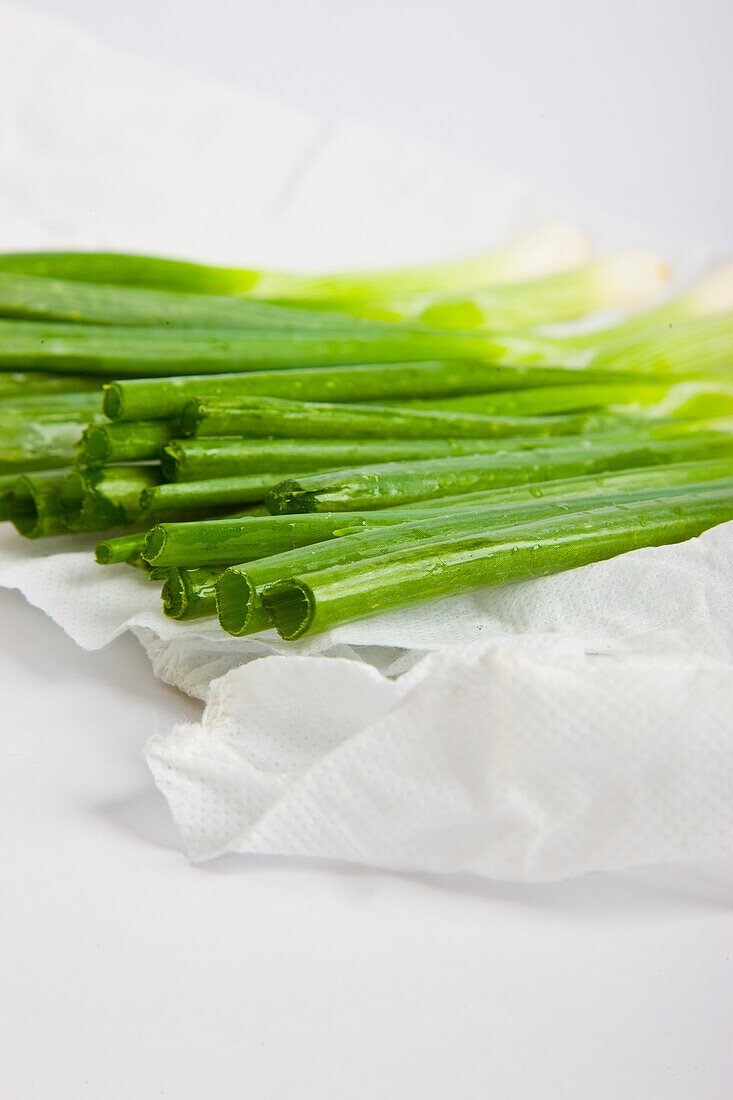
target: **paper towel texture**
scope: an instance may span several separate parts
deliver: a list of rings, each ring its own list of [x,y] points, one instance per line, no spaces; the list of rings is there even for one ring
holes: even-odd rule
[[[230,640],[211,622],[176,624],[161,615],[156,588],[125,567],[99,568],[90,557],[91,540],[72,538],[30,544],[4,528],[0,534],[0,585],[18,588],[84,648],[102,647],[125,629],[135,629],[160,677],[208,702],[202,725],[177,728],[149,745],[149,763],[195,859],[230,850],[331,856],[392,867],[479,873],[536,881],[640,863],[726,854],[733,843],[731,760],[733,756],[733,523],[681,546],[645,550],[557,577],[477,593],[343,627],[296,644],[282,644],[271,631],[254,639]],[[3,6],[0,16],[0,249],[74,247],[138,250],[242,264],[302,267],[359,266],[418,260],[476,250],[548,217],[578,216],[599,248],[645,243],[660,246],[683,280],[696,276],[715,255],[692,243],[650,240],[642,231],[586,211],[503,173],[481,171],[428,146],[352,124],[326,127],[288,108],[114,53],[54,20]]]

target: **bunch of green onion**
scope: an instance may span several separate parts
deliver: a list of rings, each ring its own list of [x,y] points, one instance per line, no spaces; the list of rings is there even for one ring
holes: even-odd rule
[[[733,517],[733,268],[721,268],[675,299],[653,305],[669,273],[656,257],[636,250],[585,263],[584,237],[570,226],[545,226],[475,258],[394,270],[315,274],[234,269],[124,254],[56,252],[0,255],[0,516],[28,538],[92,533],[99,564],[127,566],[162,584],[163,611],[178,620],[216,614],[223,629],[236,637],[274,627],[290,640],[359,618],[480,588],[557,572],[640,548],[685,540]]]

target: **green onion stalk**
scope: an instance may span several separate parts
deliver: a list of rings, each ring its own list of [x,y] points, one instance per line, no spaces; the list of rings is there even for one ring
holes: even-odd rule
[[[414,460],[420,458],[495,452],[503,450],[537,445],[538,439],[513,438],[497,440],[431,440],[275,439],[189,439],[172,441],[163,447],[161,453],[161,467],[166,480],[187,482],[227,477],[268,474],[274,483],[281,474],[296,470],[318,470],[334,467],[356,466],[378,462]]]
[[[76,446],[77,462],[82,465],[91,467],[119,463],[141,462],[160,458],[163,446],[172,438],[174,431],[166,421],[151,421],[119,424],[100,423],[92,425],[83,432]]]
[[[9,517],[9,502],[18,474],[4,474],[0,475],[0,522],[7,520]]]
[[[75,415],[72,419],[54,420],[44,420],[28,415],[9,416],[5,417],[0,414],[0,475],[53,469],[72,465],[75,455],[75,445],[84,426],[95,415],[86,413],[81,417]]]
[[[159,484],[161,476],[158,468],[150,466],[121,465],[107,467],[97,470],[75,470],[69,473],[62,484],[60,498],[61,507],[68,530],[76,532],[89,532],[136,525],[140,510],[139,503],[142,490]]]
[[[567,339],[516,332],[445,332],[425,327],[375,324],[363,330],[356,321],[349,326],[293,331],[278,329],[243,331],[215,329],[163,329],[0,320],[0,370],[20,369],[146,378],[172,375],[336,365],[382,364],[437,360],[547,368],[550,380],[559,366],[584,372],[586,381],[599,374],[669,373],[703,375],[733,366],[733,317],[729,313],[683,321],[669,329],[655,329],[634,343],[608,344],[602,341],[590,347],[576,347]]]
[[[489,341],[494,361],[436,361],[342,365],[292,369],[237,372],[201,377],[126,379],[110,383],[105,390],[102,407],[111,420],[175,419],[192,398],[227,399],[264,396],[320,402],[369,402],[381,404],[463,397],[497,391],[533,391],[535,403],[539,387],[572,387],[589,384],[638,387],[668,385],[688,377],[704,382],[727,382],[724,372],[733,367],[733,314],[718,314],[679,322],[671,329],[658,328],[644,334],[635,344],[597,342],[594,346],[575,346],[571,340],[523,334],[494,334]],[[532,405],[530,396],[521,413],[571,411],[586,404],[565,407]],[[492,405],[462,405],[453,407],[490,414]],[[626,405],[629,397],[618,391],[610,398]],[[458,334],[446,338],[470,341],[470,336]],[[654,395],[647,389],[644,403]],[[502,415],[495,404],[495,415]]]
[[[193,569],[181,568],[166,569],[166,577],[162,589],[163,611],[169,617],[176,620],[187,620],[216,614],[216,590],[215,585],[222,573],[222,569],[198,568]]]
[[[538,447],[527,451],[507,451],[491,455],[478,454],[412,462],[393,462],[358,468],[328,470],[299,479],[291,478],[272,489],[266,497],[265,504],[273,514],[330,511],[350,511],[397,506],[413,502],[560,478],[599,474],[612,470],[664,463],[732,457],[733,437],[728,431],[694,431],[677,438],[654,438],[644,435],[587,438],[567,446]]]
[[[244,502],[212,499],[216,494],[179,494],[175,503],[165,499],[158,507],[154,494],[168,487],[159,484],[161,476],[159,467],[142,465],[130,466],[119,465],[92,469],[74,469],[64,480],[61,495],[62,510],[69,530],[76,532],[94,532],[117,528],[150,528],[163,514],[170,520],[181,521],[198,520],[241,513]],[[264,486],[255,497],[262,502],[265,490]],[[269,488],[272,484],[272,477],[266,483]]]
[[[492,416],[536,416],[566,414],[573,412],[601,412],[687,419],[705,419],[733,414],[733,379],[729,382],[721,378],[699,379],[671,383],[664,381],[615,381],[546,386],[452,397],[415,399],[408,402],[390,401],[390,405],[435,411],[440,410]]]
[[[592,381],[629,372],[675,370],[699,375],[730,363],[733,320],[730,313],[681,322],[671,330],[654,330],[631,347],[627,344],[577,348],[567,339],[507,333],[495,334],[491,339],[467,334],[444,334],[385,326],[390,333],[376,338],[386,343],[396,338],[421,342],[440,339],[453,341],[451,352],[486,358],[493,368],[482,375],[475,364],[464,364],[460,383],[442,378],[446,364],[430,363],[423,372],[434,385],[420,396],[453,395],[528,384],[567,382],[573,378],[552,362],[575,372],[575,380]],[[0,353],[12,357],[22,344],[41,354],[57,358],[56,368],[68,369],[67,353],[97,350],[124,373],[127,368],[140,369],[145,362],[135,362],[137,356],[149,359],[148,373],[161,374],[164,360],[180,356],[187,361],[177,364],[188,370],[199,349],[209,358],[221,355],[231,360],[241,347],[245,358],[251,358],[268,340],[268,334],[206,334],[181,330],[147,333],[132,329],[111,340],[114,331],[96,326],[56,326],[57,341],[52,330],[29,322],[3,322],[0,327]],[[264,393],[278,385],[260,373],[249,382],[233,379],[229,387],[219,389],[222,379],[192,379],[185,396],[220,396],[233,391],[250,395],[257,390],[270,396],[280,396],[284,393]],[[348,399],[401,396],[377,386],[376,393],[363,369],[348,380]],[[299,338],[272,334],[275,359],[281,352],[295,363],[304,351]],[[322,389],[318,392],[291,392],[290,396],[313,399],[330,394]],[[318,384],[312,375],[303,380],[292,371],[287,382]],[[357,343],[372,351],[371,341],[355,340],[346,349],[350,357]],[[174,397],[179,385],[167,379],[161,387]],[[304,335],[305,356],[319,343]],[[133,409],[124,414],[139,420],[141,409]],[[367,393],[358,393],[359,383],[367,383]],[[166,417],[180,411],[181,404],[175,410],[164,409]],[[328,352],[338,354],[338,339]],[[408,373],[403,381],[413,383],[417,380]],[[399,383],[400,374],[392,375],[390,381]],[[515,363],[526,368],[517,375]],[[346,382],[344,373],[337,381]],[[538,372],[538,365],[548,368]]]
[[[1,398],[0,419],[4,422],[11,418],[33,418],[37,420],[52,421],[79,419],[88,421],[101,412],[101,387],[97,390],[62,392],[54,392],[43,394],[14,395]]]
[[[40,372],[2,372],[0,376],[0,399],[11,401],[19,400],[24,401],[29,397],[42,398],[83,391],[100,393],[104,379],[87,376],[62,375]]]
[[[95,549],[95,559],[98,564],[108,565],[119,564],[137,564],[139,560],[144,565],[140,557],[148,533],[147,529],[139,532],[132,532],[117,536],[106,538],[97,542]]]
[[[513,436],[536,436],[581,434],[620,426],[620,417],[605,417],[597,415],[557,415],[530,417],[498,417],[439,410],[430,411],[405,409],[386,406],[286,401],[278,398],[251,398],[240,400],[236,405],[220,400],[194,400],[185,407],[181,419],[181,434],[198,438],[237,437],[276,439],[413,439],[495,439]]]
[[[339,328],[304,328],[294,331],[278,328],[252,330],[171,328],[167,329],[0,320],[0,370],[33,370],[101,375],[114,378],[163,376],[316,366],[443,360],[497,361],[508,354],[513,341],[497,343],[485,334],[446,333],[424,327],[385,324],[362,327],[358,321],[339,322]],[[534,346],[524,354],[536,355]]]
[[[187,482],[173,482],[146,488],[141,494],[139,504],[141,518],[150,526],[164,519],[175,520],[186,517],[180,513],[198,513],[199,518],[204,518],[208,511],[210,519],[222,512],[239,512],[245,507],[261,509],[266,496],[277,482],[277,475],[266,473],[238,477],[234,476]]]
[[[11,273],[0,271],[0,317],[18,320],[118,326],[139,326],[164,329],[278,329],[299,330],[329,327],[344,328],[347,322],[350,331],[370,331],[372,326],[367,323],[355,326],[339,312],[321,313],[233,296],[216,296],[98,284]]]
[[[564,387],[595,382],[609,383],[608,375],[587,372],[579,379],[575,369],[519,366],[500,366],[480,363],[436,361],[432,362],[304,368],[168,378],[123,379],[108,383],[104,390],[103,411],[113,421],[132,421],[156,419],[173,420],[180,417],[187,404],[194,399],[236,401],[261,396],[307,401],[337,402],[406,403],[418,399],[443,400],[461,395],[484,394],[488,391],[510,391],[518,395],[527,387]],[[629,384],[654,385],[653,381],[636,382],[632,379]],[[610,382],[615,386],[626,384],[612,376]],[[539,408],[538,412],[565,411],[562,407],[556,410]],[[529,407],[525,414],[533,414]]]
[[[491,505],[500,509],[521,504],[530,510],[539,501],[553,500],[564,501],[581,496],[606,495],[626,493],[659,492],[672,488],[733,477],[733,458],[701,459],[611,470],[603,472],[531,483],[510,485],[503,488],[485,490],[415,502],[387,510],[390,515],[423,516],[426,510],[455,512],[459,510]],[[364,515],[379,514],[366,511]]]
[[[140,555],[152,565],[193,567],[207,565],[227,565],[268,556],[286,550],[330,539],[357,528],[402,524],[409,518],[403,510],[395,509],[376,512],[283,516],[249,516],[178,523],[164,522],[153,527],[146,536]],[[425,517],[436,515],[437,509],[423,509]]]

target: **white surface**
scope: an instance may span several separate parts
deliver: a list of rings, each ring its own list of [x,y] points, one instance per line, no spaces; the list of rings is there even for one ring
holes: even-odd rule
[[[152,680],[147,661],[129,636],[102,653],[84,654],[15,593],[0,592],[3,757],[0,827],[12,846],[3,863],[0,969],[2,973],[0,1080],[3,1094],[18,1100],[74,1100],[86,1094],[108,1100],[252,1096],[256,1098],[497,1096],[504,1098],[720,1100],[729,1095],[732,1015],[730,891],[699,873],[649,871],[541,887],[490,886],[471,881],[382,874],[232,856],[203,869],[192,869],[180,854],[161,799],[152,789],[139,752],[148,733],[198,715],[199,707]],[[640,216],[685,229],[729,224],[727,142],[712,148],[706,120],[680,138],[679,91],[697,54],[708,53],[687,83],[691,111],[716,101],[726,79],[715,62],[727,39],[725,6],[714,20],[698,7],[690,17],[710,34],[706,50],[698,50],[680,9],[667,5],[657,18],[673,28],[674,50],[643,48],[627,87],[601,98],[620,126],[627,121],[642,69],[652,72],[634,132],[639,158],[659,158],[660,170],[626,177]],[[178,6],[146,4],[144,19],[124,5],[125,33],[158,54],[179,40],[186,16]],[[271,44],[209,18],[206,27],[219,27],[219,55],[242,58],[245,46],[264,68],[288,81],[294,68],[274,64]],[[595,144],[588,198],[626,193],[609,167],[618,150],[609,136],[607,161]],[[373,89],[356,62],[369,66],[369,49],[358,48],[342,68],[352,90]],[[327,81],[328,65],[302,49],[310,74],[297,70],[301,88]],[[453,80],[436,80],[434,63],[414,99],[422,113],[428,83],[453,88],[466,70],[457,64]],[[623,8],[622,30],[633,18],[650,30],[651,4]],[[375,21],[369,33],[410,55],[405,32],[390,35]],[[594,105],[583,80],[575,98],[581,126]],[[51,196],[60,179],[51,163],[35,183]],[[664,142],[649,141],[649,112],[664,119]],[[522,119],[500,111],[502,133],[516,135]],[[115,6],[94,6],[94,15],[107,11],[106,33],[114,37]],[[561,65],[553,71],[565,95],[573,66]],[[199,21],[186,47],[203,57]],[[617,42],[615,31],[602,23],[594,39]],[[669,97],[657,95],[658,77],[668,68]],[[266,17],[253,5],[240,6],[248,21]],[[480,71],[491,73],[491,49],[484,49]],[[426,56],[431,61],[444,46],[440,33]],[[418,39],[434,21],[429,13],[414,31]],[[536,78],[530,50],[523,81]],[[340,6],[336,26],[354,18]],[[671,150],[681,173],[667,172]],[[699,156],[712,170],[700,179]],[[80,181],[64,180],[73,195]]]
[[[147,731],[196,714],[197,705],[151,679],[146,657],[128,635],[100,653],[84,653],[14,592],[0,592],[3,639],[0,686],[3,702],[3,752],[0,830],[12,848],[3,856],[0,1029],[0,1092],[13,1100],[153,1100],[161,1096],[184,1100],[290,1100],[498,1098],[510,1100],[728,1100],[732,1068],[730,1035],[733,1024],[730,894],[711,874],[653,871],[593,877],[551,886],[492,885],[478,880],[369,873],[323,864],[233,856],[193,869],[179,853],[162,797],[152,789],[140,752]]]
[[[39,9],[69,15],[110,43],[153,58],[171,61],[253,92],[281,99],[325,119],[353,118],[440,144],[443,148],[538,181],[575,200],[633,220],[664,233],[701,237],[729,252],[733,244],[733,212],[730,201],[733,158],[728,107],[733,98],[730,44],[733,39],[733,5],[727,0],[623,0],[605,3],[578,0],[372,0],[368,3],[339,0],[208,0],[182,4],[172,0],[25,0]]]

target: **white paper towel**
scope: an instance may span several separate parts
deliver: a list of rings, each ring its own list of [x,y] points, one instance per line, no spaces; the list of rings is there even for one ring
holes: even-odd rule
[[[474,594],[340,628],[318,638],[284,646],[270,631],[256,639],[228,640],[213,623],[176,624],[161,616],[156,589],[125,567],[97,568],[84,538],[31,544],[0,531],[0,585],[17,587],[85,648],[99,648],[128,627],[137,631],[159,676],[208,702],[202,725],[175,729],[149,746],[150,765],[196,858],[229,850],[315,854],[424,870],[466,870],[512,878],[543,879],[644,862],[724,854],[731,846],[733,524],[679,547],[646,550],[557,577]],[[660,246],[686,280],[713,258],[711,250],[688,242],[650,241],[642,231],[573,207],[505,174],[481,171],[429,147],[353,124],[325,127],[287,108],[214,86],[181,73],[113,53],[55,20],[3,6],[0,16],[0,249],[71,246],[151,251],[235,263],[308,267],[401,262],[475,250],[546,217],[579,215],[600,248],[642,243]]]
[[[235,669],[213,684],[202,725],[182,726],[148,744],[148,762],[196,859],[231,850],[335,857],[392,868],[473,873],[534,882],[655,861],[714,857],[733,853],[733,775],[730,710],[733,693],[733,668],[713,657],[675,653],[587,655],[580,646],[542,636],[468,646],[433,654],[395,682],[355,661],[272,657]]]

